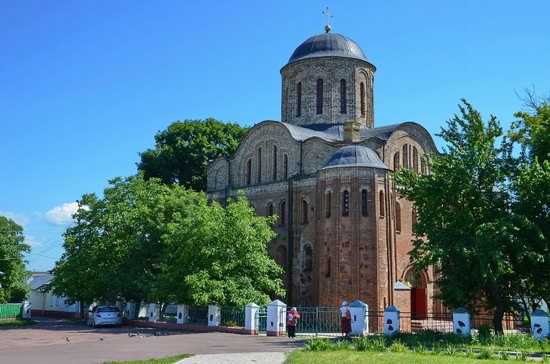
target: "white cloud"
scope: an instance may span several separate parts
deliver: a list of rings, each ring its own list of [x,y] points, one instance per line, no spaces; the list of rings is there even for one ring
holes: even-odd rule
[[[70,203],[64,203],[63,205],[54,207],[45,214],[45,219],[52,224],[57,225],[67,225],[73,222],[72,216],[78,209],[78,202],[72,202]]]
[[[45,244],[39,241],[33,236],[26,236],[25,239],[25,243],[29,245],[32,249],[42,248],[44,245]]]
[[[0,215],[9,218],[15,222],[19,225],[24,226],[30,222],[30,220],[28,216],[24,214],[20,213],[16,213],[8,211],[0,211]]]

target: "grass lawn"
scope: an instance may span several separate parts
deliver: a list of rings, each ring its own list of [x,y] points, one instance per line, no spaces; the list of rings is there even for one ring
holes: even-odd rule
[[[21,327],[28,326],[36,324],[36,321],[32,320],[9,319],[0,319],[0,327]]]
[[[171,364],[176,362],[182,359],[187,358],[193,356],[193,354],[180,354],[176,355],[162,358],[157,358],[141,360],[129,361],[113,361],[105,362],[102,364]]]
[[[381,352],[360,352],[352,350],[324,351],[315,351],[295,350],[288,357],[286,364],[320,364],[351,363],[377,363],[385,364],[404,363],[408,364],[427,363],[433,364],[446,363],[458,364],[475,363],[484,363],[488,364],[497,363],[502,363],[502,360],[490,359],[480,359],[422,353],[403,353]]]

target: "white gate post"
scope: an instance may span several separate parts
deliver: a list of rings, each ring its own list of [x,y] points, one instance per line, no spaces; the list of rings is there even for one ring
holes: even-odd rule
[[[136,318],[135,316],[135,312],[136,304],[132,302],[127,302],[124,314],[125,312],[126,319],[130,320],[134,320]]]
[[[285,318],[286,310],[287,305],[279,300],[275,300],[267,305],[267,336],[274,336],[285,335],[286,329],[286,316]]]
[[[208,326],[220,326],[220,307],[216,305],[209,305],[208,308]]]
[[[351,334],[358,336],[364,336],[368,331],[368,305],[358,299],[349,305],[349,309],[351,316]]]
[[[187,323],[187,319],[189,310],[189,306],[180,304],[181,305],[177,305],[177,316],[176,323],[178,324],[182,324]]]
[[[457,334],[461,335],[465,337],[469,337],[470,335],[471,323],[470,314],[465,308],[461,307],[456,309],[453,313],[453,332]]]
[[[160,307],[157,307],[158,305],[154,303],[150,303],[149,305],[148,314],[148,321],[151,322],[157,322],[159,318],[160,314]]]
[[[31,319],[32,315],[31,308],[32,310],[32,306],[31,302],[27,301],[23,301],[22,304],[22,318],[25,319]]]
[[[545,311],[541,310],[534,310],[531,315],[531,329],[534,337],[538,340],[542,340],[549,335],[549,320],[548,315]]]
[[[256,316],[258,312],[259,306],[254,303],[250,303],[245,306],[245,328],[247,332],[251,335],[257,335],[257,331],[258,329],[257,327]]]
[[[388,306],[384,311],[384,336],[390,336],[397,332],[399,332],[400,328],[400,310],[395,306]]]

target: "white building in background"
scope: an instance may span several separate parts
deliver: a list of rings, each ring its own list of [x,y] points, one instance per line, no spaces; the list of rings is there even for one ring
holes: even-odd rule
[[[53,294],[50,289],[50,283],[53,278],[53,274],[46,272],[33,272],[28,282],[31,288],[31,292],[29,300],[32,305],[32,316],[64,317],[79,318],[80,316],[80,302],[70,305],[65,304],[66,297]]]

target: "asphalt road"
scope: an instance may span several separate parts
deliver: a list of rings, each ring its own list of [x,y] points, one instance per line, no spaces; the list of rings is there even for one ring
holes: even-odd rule
[[[270,352],[287,352],[303,345],[302,340],[290,341],[283,337],[252,336],[226,333],[199,333],[150,329],[130,327],[112,328],[90,328],[77,321],[53,319],[40,319],[38,324],[22,328],[0,328],[0,363],[15,363],[36,364],[53,363],[101,363],[112,360],[129,360],[155,358],[185,353],[208,354]]]

